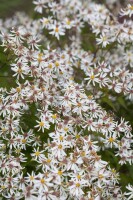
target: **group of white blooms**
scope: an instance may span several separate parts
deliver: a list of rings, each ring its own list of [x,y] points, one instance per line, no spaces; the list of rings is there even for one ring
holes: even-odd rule
[[[133,151],[131,147],[133,143],[132,130],[130,125],[123,118],[116,120],[116,118],[100,106],[100,100],[105,90],[110,91],[114,94],[124,95],[130,104],[133,99],[133,75],[132,71],[133,67],[133,22],[131,18],[133,14],[133,6],[129,4],[120,11],[120,15],[126,17],[123,23],[119,23],[117,17],[112,14],[111,11],[101,4],[97,4],[90,0],[34,0],[35,10],[38,14],[37,19],[31,19],[23,13],[18,13],[12,18],[0,21],[1,37],[2,46],[5,50],[5,54],[12,54],[12,60],[11,66],[12,74],[12,78],[17,85],[9,90],[5,88],[0,88],[0,194],[1,199],[20,200],[18,199],[33,200],[125,200],[133,199],[133,187],[129,184],[126,188],[130,191],[122,192],[119,182],[119,174],[115,169],[110,167],[108,162],[104,161],[100,156],[101,152],[111,148],[113,149],[114,156],[118,157],[119,164],[133,163]],[[85,27],[89,28],[91,33],[95,36],[95,44],[97,51],[94,53],[90,51],[84,51],[82,44],[84,39],[83,30]],[[110,94],[109,98],[115,102],[114,96]],[[76,82],[77,76],[81,80]]]

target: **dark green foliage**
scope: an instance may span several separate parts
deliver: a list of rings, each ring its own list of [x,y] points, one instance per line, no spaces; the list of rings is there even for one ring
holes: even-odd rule
[[[29,12],[33,6],[32,4],[32,0],[0,0],[0,18],[5,18],[10,17],[17,11],[25,11]]]

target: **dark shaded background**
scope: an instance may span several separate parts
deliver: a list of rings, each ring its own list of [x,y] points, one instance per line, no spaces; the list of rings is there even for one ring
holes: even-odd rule
[[[32,14],[33,12],[34,6],[32,2],[34,1],[32,0],[0,0],[0,18],[6,18],[10,17],[17,11],[24,11],[29,14]],[[124,4],[128,4],[129,3],[133,4],[133,0],[118,0],[115,4],[114,2],[114,7],[119,9],[120,8],[124,6]],[[92,0],[98,3],[104,3],[107,1],[103,0]],[[107,3],[106,6],[108,7]]]
[[[31,14],[33,10],[34,6],[32,3],[32,0],[0,0],[0,18],[6,18],[10,17],[17,11],[24,11],[29,14]]]

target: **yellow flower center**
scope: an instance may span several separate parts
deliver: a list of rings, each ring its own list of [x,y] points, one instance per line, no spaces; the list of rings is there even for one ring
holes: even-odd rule
[[[22,74],[22,69],[20,67],[17,72],[19,73],[17,74]]]
[[[64,53],[61,57],[63,60],[65,57]]]
[[[57,26],[55,29],[55,33],[56,31],[58,34],[59,30]]]
[[[69,21],[68,19],[66,23],[68,24],[66,25],[68,25],[72,24],[71,23],[70,19]]]
[[[116,173],[116,170],[114,169],[110,170],[113,172],[111,173]]]
[[[20,149],[16,149],[15,151],[18,155],[21,151]]]
[[[99,174],[98,178],[101,179],[105,177],[101,174]]]
[[[34,176],[30,176],[30,180],[34,180]]]
[[[94,80],[95,76],[93,75],[91,75],[90,78],[92,80]]]
[[[68,129],[67,126],[66,128],[65,126],[64,131],[66,131],[67,133]]]
[[[83,157],[86,155],[85,151],[82,151],[81,154],[82,158]]]
[[[89,95],[88,98],[91,99],[94,97],[91,95]]]
[[[58,149],[62,149],[62,145],[60,145],[62,144],[58,145]]]
[[[55,114],[51,116],[53,117],[51,118],[56,119],[57,118],[57,114]]]
[[[80,179],[82,177],[79,175],[77,175],[77,178]]]
[[[57,67],[59,67],[59,62],[57,60],[55,63],[56,68]]]
[[[41,91],[45,91],[45,87],[41,87]]]
[[[47,163],[50,163],[51,161],[51,159],[47,159]]]
[[[22,143],[26,143],[26,139],[22,139]]]
[[[5,189],[6,187],[5,186],[1,186],[1,189]]]
[[[31,85],[31,89],[33,89],[34,91],[35,87],[34,85],[33,85]]]
[[[45,181],[43,177],[42,179],[40,179],[41,184],[45,184]]]
[[[43,59],[42,58],[43,54],[41,53],[38,54],[38,60],[37,58],[38,62],[42,62]]]
[[[59,137],[60,141],[61,141],[65,138],[62,136]]]
[[[103,41],[106,41],[107,39],[107,37],[105,35],[103,38]]]
[[[130,10],[133,10],[133,6],[130,6]]]
[[[79,102],[77,104],[78,107],[81,107],[82,104]]]
[[[40,152],[38,150],[36,153],[35,151],[35,156],[39,156],[40,154]]]
[[[44,125],[44,122],[40,122],[39,125],[41,127],[45,126]]]
[[[6,128],[2,128],[2,132],[5,132],[7,129]]]
[[[18,93],[22,90],[21,89],[20,87],[17,87],[16,90]]]
[[[48,67],[49,68],[51,69],[52,68],[52,64],[49,64]]]
[[[58,173],[59,177],[60,176],[64,173],[63,172],[59,170]]]
[[[38,60],[39,63],[42,62],[42,57],[40,55],[37,60]]]
[[[76,134],[75,138],[76,136],[76,139],[78,139],[80,138],[80,135]]]
[[[80,187],[80,183],[76,183],[76,187]]]
[[[74,80],[74,79],[73,75],[71,78],[70,76],[70,80]]]
[[[110,143],[112,143],[116,140],[115,139],[111,137],[108,139]]]

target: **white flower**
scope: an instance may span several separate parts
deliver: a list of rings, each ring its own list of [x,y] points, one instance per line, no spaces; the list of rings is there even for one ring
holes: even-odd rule
[[[92,83],[95,87],[95,83],[99,83],[99,76],[98,78],[99,74],[98,72],[98,74],[94,74],[94,72],[92,69],[89,73],[88,71],[86,75],[89,77],[85,78],[85,80],[88,80],[87,86],[88,85],[92,82]]]
[[[75,24],[76,23],[68,18],[66,18],[63,23],[65,28],[67,29],[71,29]]]
[[[65,150],[67,146],[65,145],[67,145],[66,142],[62,141],[58,142],[55,143],[55,144],[51,149],[53,156],[57,156],[60,160],[61,159],[65,156],[66,156],[66,154]]]
[[[79,181],[75,181],[73,182],[72,180],[72,185],[69,186],[69,190],[71,195],[76,197],[79,198],[84,194],[83,190],[81,189],[85,186],[86,182],[87,181],[81,180],[77,180]]]
[[[50,26],[50,30],[53,30],[49,32],[51,34],[55,36],[55,38],[56,36],[59,41],[59,37],[62,35],[65,35],[65,31],[62,26],[63,25],[57,25],[59,24],[55,23],[54,24]]]
[[[47,121],[37,121],[38,123],[39,124],[34,127],[38,128],[39,127],[38,131],[40,131],[42,128],[43,133],[45,128],[48,129],[50,128],[49,122]]]
[[[42,159],[45,158],[44,154],[44,150],[40,151],[39,150],[39,146],[36,150],[35,147],[33,152],[35,152],[30,155],[34,158],[32,159],[39,160],[41,157]]]
[[[107,147],[111,147],[112,149],[112,146],[118,147],[118,144],[116,143],[118,143],[116,135],[116,133],[112,133],[114,134],[110,134],[110,136],[105,139],[104,142],[105,143]]]
[[[48,190],[50,191],[43,191],[39,194],[38,199],[39,200],[54,200],[52,199],[57,200],[58,200],[58,196],[57,198],[54,194],[54,191],[52,190]]]
[[[107,37],[103,32],[101,36],[100,34],[100,38],[96,38],[97,44],[102,44],[102,47],[106,47],[109,43],[108,35]]]
[[[133,5],[129,4],[128,4],[126,8],[127,9],[122,9],[120,14],[123,16],[125,15],[129,15],[130,18],[133,14]]]
[[[124,194],[129,196],[128,199],[129,200],[133,198],[133,186],[129,184],[127,184],[129,185],[125,187],[130,191],[128,192],[127,192]]]
[[[40,13],[42,13],[43,12],[43,8],[47,7],[45,5],[45,3],[48,1],[44,0],[36,0],[32,2],[36,5],[35,10],[36,11]]]
[[[40,193],[43,191],[49,192],[48,191],[50,186],[51,188],[53,185],[53,183],[51,183],[52,177],[46,177],[42,174],[40,172],[37,177],[38,178],[34,180],[34,187],[40,190],[37,191]]]
[[[44,28],[50,29],[50,27],[53,22],[53,20],[51,16],[50,16],[47,18],[44,17],[40,20],[42,24],[43,29]]]

